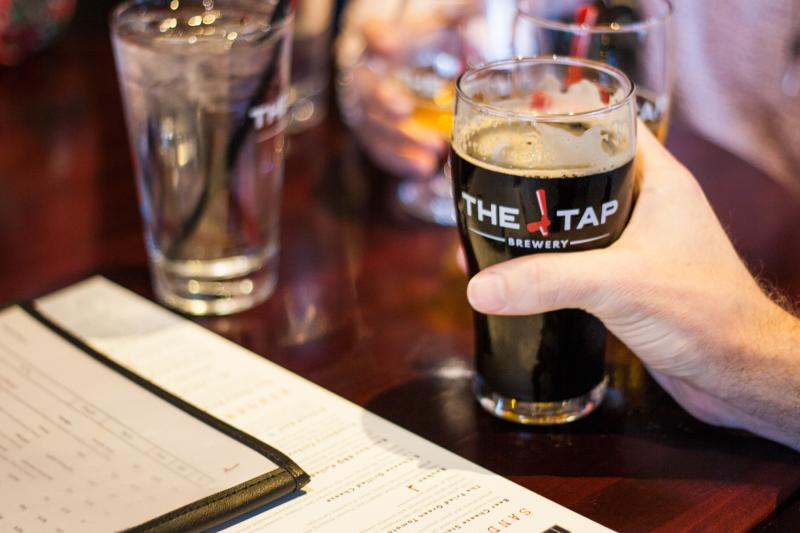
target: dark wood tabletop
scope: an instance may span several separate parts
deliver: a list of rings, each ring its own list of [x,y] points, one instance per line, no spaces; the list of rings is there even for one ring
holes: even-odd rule
[[[466,279],[455,264],[457,237],[455,229],[428,226],[403,216],[392,202],[395,183],[366,162],[334,112],[320,127],[290,139],[284,191],[280,282],[274,297],[251,311],[227,317],[198,319],[199,323],[410,430],[609,527],[626,531],[743,530],[758,526],[765,531],[800,530],[800,454],[781,446],[743,433],[711,427],[694,420],[651,380],[639,362],[622,346],[612,341],[608,353],[611,388],[603,407],[584,420],[557,428],[527,428],[498,420],[483,412],[471,396],[471,315],[465,296]],[[30,298],[98,273],[152,298],[123,118],[104,17],[85,9],[65,39],[18,67],[0,70],[0,301]],[[767,283],[795,299],[800,297],[800,201],[749,164],[676,124],[668,144],[697,176],[747,264]]]

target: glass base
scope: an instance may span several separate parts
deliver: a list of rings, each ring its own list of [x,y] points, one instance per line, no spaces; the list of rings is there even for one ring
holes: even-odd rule
[[[587,394],[563,401],[551,402],[532,402],[518,400],[500,395],[490,390],[477,377],[474,383],[474,392],[479,402],[483,408],[498,418],[526,425],[553,425],[569,423],[584,417],[596,409],[603,400],[608,384],[608,377],[604,376],[603,380]]]
[[[440,174],[428,180],[402,182],[398,188],[398,199],[401,209],[408,214],[423,221],[443,226],[451,227],[456,225],[456,219],[455,206],[453,201],[450,180],[443,175]]]
[[[277,254],[272,254],[266,259],[241,256],[210,261],[156,261],[151,264],[151,269],[155,294],[159,301],[184,313],[200,316],[207,315],[226,315],[242,311],[256,306],[272,295],[277,283],[278,261]]]

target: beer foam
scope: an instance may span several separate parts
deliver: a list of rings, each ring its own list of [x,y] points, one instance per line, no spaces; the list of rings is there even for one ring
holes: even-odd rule
[[[545,177],[581,176],[610,171],[627,163],[633,158],[635,150],[633,106],[622,106],[604,113],[585,117],[568,115],[605,107],[597,85],[585,80],[571,85],[567,91],[560,91],[561,85],[555,77],[545,77],[537,90],[545,91],[549,98],[547,113],[551,115],[565,115],[563,121],[536,120],[528,98],[505,99],[495,106],[504,112],[521,113],[518,117],[511,115],[507,117],[490,114],[466,112],[457,114],[453,137],[453,148],[462,157],[484,167],[488,166],[499,172],[522,176]],[[623,101],[626,95],[618,91],[610,97],[611,104]]]
[[[564,114],[600,109],[604,106],[601,96],[596,86],[587,80],[583,79],[569,86],[567,91],[561,92],[561,84],[556,77],[549,75],[543,79],[539,90],[547,94],[549,102],[545,110],[547,114]]]
[[[503,173],[531,177],[547,177],[582,176],[605,172],[621,167],[634,157],[633,143],[626,141],[623,146],[614,145],[613,134],[599,124],[589,127],[579,134],[559,125],[518,123],[514,124],[495,124],[475,129],[472,135],[461,142],[453,142],[453,148],[461,157],[481,166]]]

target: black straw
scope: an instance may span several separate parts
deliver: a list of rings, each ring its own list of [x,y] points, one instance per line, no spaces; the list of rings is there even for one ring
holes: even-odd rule
[[[272,82],[282,54],[283,40],[281,39],[276,43],[275,51],[263,73],[255,90],[249,100],[244,112],[229,141],[226,152],[226,168],[228,172],[232,171],[246,140],[251,128],[251,121],[249,115],[249,110],[256,106],[261,100],[266,90]],[[212,172],[208,172],[205,181],[201,194],[191,213],[182,226],[179,233],[168,250],[166,256],[171,259],[178,259],[178,255],[185,242],[194,232],[202,219],[211,198],[211,188]],[[270,29],[287,15],[291,0],[278,0],[269,20]],[[270,36],[272,32],[267,32],[260,38],[263,40]]]
[[[272,55],[270,62],[264,71],[257,87],[250,99],[246,109],[249,110],[259,103],[265,91],[274,77],[282,52],[283,41],[281,39],[276,46],[276,53]],[[238,154],[250,129],[250,121],[247,112],[241,118],[240,122],[229,142],[227,152],[227,166],[230,171],[238,158]],[[289,0],[279,0],[269,22],[272,27],[278,19],[284,16],[288,8]]]

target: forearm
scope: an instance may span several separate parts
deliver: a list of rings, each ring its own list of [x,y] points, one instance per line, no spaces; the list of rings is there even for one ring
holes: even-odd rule
[[[689,297],[683,298],[681,308],[706,308],[706,313],[690,312],[659,313],[659,319],[651,322],[637,317],[647,313],[632,313],[634,325],[645,324],[644,328],[612,323],[612,328],[645,362],[654,378],[692,415],[710,424],[746,430],[758,435],[784,444],[800,451],[800,320],[775,304],[750,279],[737,283],[719,283],[709,288],[736,287],[733,297],[711,290],[705,294],[705,305]],[[652,297],[645,301],[650,304],[659,299]],[[656,305],[666,310],[666,304]]]
[[[761,311],[753,310],[751,325],[741,337],[737,347],[731,354],[720,354],[721,382],[725,384],[719,397],[731,407],[730,414],[734,425],[800,450],[800,320],[770,301]]]

